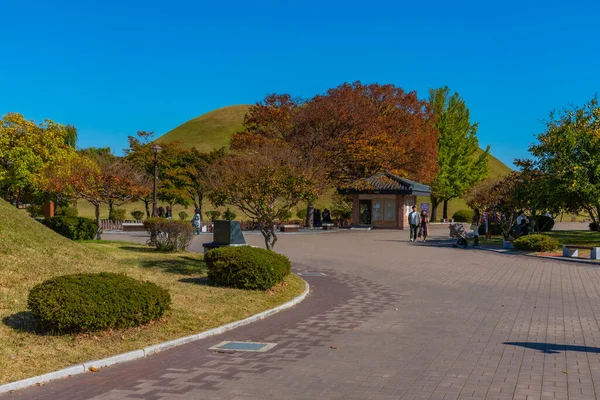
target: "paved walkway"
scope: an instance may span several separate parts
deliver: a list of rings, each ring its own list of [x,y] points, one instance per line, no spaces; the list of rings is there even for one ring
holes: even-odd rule
[[[305,235],[282,235],[276,249],[290,256],[299,271],[321,271],[327,276],[305,276],[313,288],[312,294],[296,308],[220,336],[186,345],[148,358],[5,395],[1,399],[213,399],[217,400],[298,399],[595,399],[600,391],[600,267],[476,250],[455,249],[433,243],[425,245],[407,243],[407,232],[381,231]],[[221,341],[234,339],[272,342],[278,345],[265,353],[215,353],[208,348]],[[261,236],[247,235],[249,243],[261,245]]]

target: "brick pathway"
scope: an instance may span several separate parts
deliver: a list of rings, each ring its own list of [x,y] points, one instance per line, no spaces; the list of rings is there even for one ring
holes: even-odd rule
[[[148,358],[5,395],[1,399],[223,399],[374,399],[596,399],[596,385],[600,385],[600,267],[432,245],[414,245],[406,242],[407,232],[371,231],[313,235],[282,235],[277,249],[289,255],[299,270],[325,272],[327,276],[306,277],[313,287],[313,294],[296,308],[220,336],[180,347]],[[216,353],[207,349],[222,340],[248,340],[274,342],[278,345],[265,353]],[[261,236],[247,235],[248,242],[261,245]]]

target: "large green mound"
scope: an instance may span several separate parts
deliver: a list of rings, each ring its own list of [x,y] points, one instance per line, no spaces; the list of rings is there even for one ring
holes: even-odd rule
[[[163,143],[179,141],[183,143],[183,147],[189,148],[194,147],[201,151],[206,152],[225,146],[228,146],[231,138],[234,134],[242,129],[244,117],[250,106],[248,105],[235,105],[217,109],[202,115],[186,122],[163,135],[156,140]]]
[[[195,147],[201,151],[208,152],[228,145],[233,134],[241,130],[244,117],[250,106],[248,105],[235,105],[217,109],[190,120],[179,126],[157,139],[158,142],[164,143],[178,141],[183,143],[183,147],[189,148]],[[508,173],[512,170],[499,160],[490,155],[489,159],[490,172],[490,176],[495,177],[501,176]]]

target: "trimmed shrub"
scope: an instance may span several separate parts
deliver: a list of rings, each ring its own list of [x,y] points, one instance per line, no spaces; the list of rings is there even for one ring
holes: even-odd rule
[[[596,231],[596,233],[599,229],[598,228],[598,224],[594,222],[591,222],[589,225],[589,230],[592,231]]]
[[[78,332],[91,332],[116,328],[126,328],[140,325],[159,318],[169,309],[171,299],[168,291],[151,282],[141,282],[121,274],[105,273],[96,274],[80,274],[60,276],[46,281],[33,287],[28,295],[28,305],[42,329],[57,333]]]
[[[522,236],[516,239],[513,243],[515,248],[520,250],[539,251],[550,251],[555,249],[559,246],[559,242],[554,238],[550,237],[546,235],[538,234],[533,234],[531,235]]]
[[[36,204],[32,204],[27,207],[27,211],[32,218],[40,217],[44,217],[44,210],[42,205]]]
[[[213,222],[219,218],[222,212],[215,210],[213,211],[206,211],[205,213],[209,220]]]
[[[96,221],[82,217],[75,217],[55,216],[43,221],[44,224],[54,231],[72,240],[91,240],[95,238],[97,229]]]
[[[452,218],[453,218],[454,222],[466,222],[470,223],[471,222],[474,215],[474,211],[472,210],[460,210],[456,212],[455,212]]]
[[[162,218],[152,218],[144,220],[144,227],[150,234],[154,238],[156,247],[159,251],[172,252],[176,252],[185,250],[190,245],[195,233],[194,229],[189,223],[182,221],[169,220]]]
[[[235,220],[236,216],[236,214],[228,208],[227,208],[223,215],[224,220],[228,220],[230,221]]]
[[[220,286],[224,286],[242,289],[261,290],[268,290],[278,283],[283,281],[284,277],[291,272],[291,264],[287,257],[268,250],[246,246],[235,246],[233,247],[224,247],[212,249],[205,254],[204,259],[208,268],[208,277],[211,283]]]
[[[70,206],[66,206],[62,207],[58,207],[55,213],[55,216],[73,217],[77,217],[78,215],[78,210],[76,207]]]
[[[181,221],[186,221],[189,217],[189,215],[184,211],[180,211],[178,215]]]
[[[124,221],[126,218],[126,210],[122,208],[113,207],[111,216],[109,214],[109,219],[113,222],[120,221]]]
[[[143,211],[137,210],[135,210],[130,213],[134,220],[142,220],[144,217],[145,213]]]
[[[296,213],[297,218],[302,219],[300,220],[305,220],[307,215],[307,209],[305,208],[301,209],[299,209]]]
[[[535,217],[535,221],[536,229],[540,231],[541,232],[547,232],[552,230],[554,226],[555,222],[554,219],[548,216],[542,215],[540,215]]]

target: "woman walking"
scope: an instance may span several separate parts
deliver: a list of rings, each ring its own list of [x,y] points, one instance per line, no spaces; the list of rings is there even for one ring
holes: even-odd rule
[[[202,223],[201,218],[200,211],[201,210],[197,209],[195,210],[195,214],[192,220],[192,225],[195,229],[196,230],[196,234],[199,235],[201,231],[201,225]]]
[[[428,230],[429,218],[427,212],[423,210],[420,215],[420,221],[418,237],[424,242],[425,242],[428,235]]]

